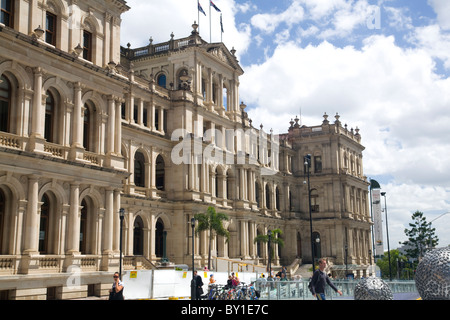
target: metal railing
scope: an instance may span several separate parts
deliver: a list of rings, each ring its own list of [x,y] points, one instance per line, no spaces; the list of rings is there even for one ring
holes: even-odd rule
[[[265,279],[258,279],[255,283],[255,287],[260,293],[260,300],[310,300],[315,299],[312,295],[308,287],[309,280],[289,281],[284,281]],[[353,300],[354,290],[359,281],[357,280],[334,280],[333,283],[342,293],[342,297],[328,286],[326,288],[326,297],[330,300],[340,298]],[[393,293],[398,293],[417,292],[415,281],[402,281],[396,280],[394,281],[386,281]]]

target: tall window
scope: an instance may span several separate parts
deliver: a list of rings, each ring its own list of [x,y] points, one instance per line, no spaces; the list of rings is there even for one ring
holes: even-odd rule
[[[42,202],[41,209],[40,217],[39,234],[39,252],[42,254],[48,253],[48,238],[49,226],[50,206],[50,202],[48,196],[44,194],[41,201]]]
[[[280,192],[278,187],[277,186],[275,190],[276,202],[275,200],[276,204],[276,210],[280,211]]]
[[[83,57],[85,60],[92,61],[92,33],[91,33],[87,31],[83,31]]]
[[[90,128],[91,116],[89,108],[87,104],[85,104],[84,116],[83,129],[83,145],[86,150],[89,150],[90,146],[90,142],[89,144],[90,138]]]
[[[144,242],[143,235],[143,229],[144,225],[141,217],[137,216],[134,223],[133,238],[133,254],[136,255],[143,255],[143,240]]]
[[[314,172],[317,173],[321,173],[322,171],[322,161],[321,156],[315,156],[314,159]]]
[[[270,193],[270,189],[268,184],[266,184],[265,189],[265,205],[267,209],[270,209],[271,208],[270,203],[270,198],[271,194]]]
[[[155,253],[156,257],[163,257],[164,236],[164,224],[162,220],[160,219],[158,219],[156,224],[155,239]]]
[[[165,88],[166,88],[166,75],[164,74],[162,74],[158,76],[157,80],[157,84],[162,87]]]
[[[135,156],[134,167],[134,182],[137,187],[145,187],[145,159],[142,153],[138,152],[137,152]]]
[[[319,212],[319,195],[317,189],[312,189],[311,192],[311,211],[314,212]]]
[[[56,15],[53,14],[49,12],[46,12],[46,20],[45,37],[45,41],[50,44],[52,45],[56,45]]]
[[[45,118],[44,137],[45,139],[50,142],[54,142],[53,139],[53,127],[54,119],[55,101],[53,96],[50,91],[47,91],[47,95],[45,107]]]
[[[13,15],[14,9],[14,1],[12,0],[1,0],[1,11],[0,22],[2,23],[8,27],[13,28],[13,23],[14,13]]]
[[[255,198],[257,205],[258,208],[262,207],[261,206],[260,191],[260,187],[259,183],[255,181]]]
[[[0,81],[0,131],[9,132],[10,104],[11,106],[11,85],[9,81],[5,76],[1,76]]]
[[[159,190],[164,190],[165,188],[165,164],[163,159],[161,155],[159,155],[156,160],[156,181],[155,179],[156,184],[156,188]]]
[[[84,198],[81,204],[82,208],[81,210],[80,225],[79,251],[83,254],[86,254],[87,250],[87,224],[88,206]]]

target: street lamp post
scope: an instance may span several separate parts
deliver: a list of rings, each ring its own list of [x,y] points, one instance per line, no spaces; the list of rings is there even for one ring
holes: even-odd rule
[[[314,247],[313,237],[312,218],[311,198],[310,177],[311,158],[311,154],[307,154],[304,158],[304,166],[306,170],[307,176],[308,197],[309,201],[309,207],[310,227],[310,232],[311,252],[312,256],[313,274],[314,272],[314,260],[315,256]]]
[[[391,282],[392,280],[392,274],[391,265],[390,250],[389,241],[388,224],[387,211],[386,196],[386,192],[381,192],[381,195],[384,197],[385,201],[385,207],[386,225],[387,245],[388,247],[388,254],[389,272],[389,276]]]
[[[195,218],[191,218],[192,238],[192,271],[191,290],[191,300],[196,300],[196,286],[195,275],[195,271],[194,262],[195,264],[194,257],[194,240],[195,240],[194,236],[195,222]]]
[[[269,277],[271,277],[271,231],[269,228],[268,233],[268,265],[269,273]]]
[[[119,248],[120,252],[119,261],[119,279],[122,279],[122,242],[123,224],[124,216],[125,212],[124,208],[120,208],[119,211],[120,222],[119,241]]]
[[[446,212],[442,214],[436,218],[430,221],[429,225],[430,224],[431,227],[431,223],[436,220],[447,214],[449,214],[450,212]],[[431,250],[433,246],[432,243],[432,239],[430,234],[430,248]]]

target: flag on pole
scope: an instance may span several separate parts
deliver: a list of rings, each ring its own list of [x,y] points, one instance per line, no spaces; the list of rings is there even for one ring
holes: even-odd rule
[[[220,16],[220,20],[221,32],[224,33],[223,25],[222,20],[222,13]]]
[[[217,12],[221,12],[221,10],[213,3],[214,2],[210,0],[210,6],[214,7],[214,8]]]
[[[198,10],[206,16],[206,14],[202,7],[200,3],[198,1]]]

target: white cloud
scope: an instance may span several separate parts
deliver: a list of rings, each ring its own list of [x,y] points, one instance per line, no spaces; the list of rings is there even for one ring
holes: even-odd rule
[[[272,33],[281,23],[285,23],[288,27],[292,27],[294,24],[298,23],[303,20],[304,14],[304,10],[298,1],[294,0],[290,6],[283,12],[279,14],[266,14],[268,13],[254,15],[251,19],[251,24],[255,27],[261,30],[266,33]]]
[[[446,30],[450,30],[450,1],[446,0],[428,0],[428,2],[433,8],[437,15],[437,18],[439,23],[442,28]]]
[[[430,26],[420,27],[415,29],[415,38],[416,44],[426,50],[431,56],[442,60],[446,69],[450,70],[450,33],[443,31],[439,25],[428,25]]]

